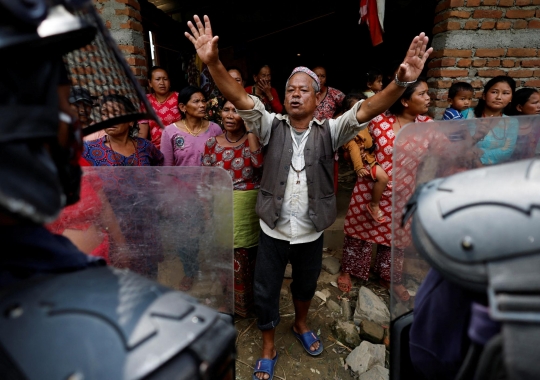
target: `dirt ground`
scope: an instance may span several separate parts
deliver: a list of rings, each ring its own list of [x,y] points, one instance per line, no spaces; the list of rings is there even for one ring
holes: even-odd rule
[[[324,352],[319,357],[312,357],[307,354],[290,330],[294,320],[294,309],[289,289],[291,279],[284,279],[280,304],[281,321],[276,330],[276,345],[279,356],[274,375],[274,379],[329,379],[333,380],[359,378],[343,363],[350,352],[349,348],[341,346],[332,336],[331,325],[339,317],[333,314],[321,299],[314,297],[308,317],[308,324],[322,339],[324,346]],[[238,332],[237,343],[236,380],[252,380],[253,365],[259,357],[262,343],[261,335],[256,325],[256,320],[254,314],[244,318],[235,315],[235,325]],[[318,283],[317,290],[328,289],[331,293],[330,299],[338,302],[343,293],[331,284],[337,280],[338,274],[332,275],[322,270]],[[386,289],[371,281],[366,284],[353,284],[353,289],[349,294],[357,294],[360,285],[367,286],[388,303],[389,295]],[[326,251],[323,256],[334,256],[341,259],[341,252]],[[355,299],[351,299],[351,303],[355,303]]]

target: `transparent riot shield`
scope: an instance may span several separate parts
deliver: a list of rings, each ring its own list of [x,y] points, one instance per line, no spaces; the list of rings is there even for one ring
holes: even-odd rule
[[[84,172],[80,202],[65,209],[57,221],[49,226],[50,229],[69,238],[85,253],[101,257],[114,267],[126,268],[174,289],[181,290],[196,298],[205,305],[228,314],[234,314],[233,281],[233,234],[232,181],[227,172],[220,168],[194,167],[86,167]]]
[[[404,218],[407,203],[419,186],[433,179],[447,177],[453,174],[491,165],[497,165],[534,157],[540,155],[540,116],[523,116],[519,117],[487,118],[478,119],[407,124],[397,135],[393,148],[392,189],[392,287],[403,285],[408,291],[411,299],[402,302],[391,290],[391,315],[392,319],[391,342],[391,363],[390,368],[391,380],[415,378],[409,357],[408,344],[409,330],[414,318],[413,311],[417,292],[430,268],[426,261],[420,256],[411,236],[411,224],[414,213],[408,219]]]

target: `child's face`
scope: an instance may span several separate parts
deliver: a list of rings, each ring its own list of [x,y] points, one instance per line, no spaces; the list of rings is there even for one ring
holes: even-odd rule
[[[370,83],[368,83],[368,88],[374,92],[376,93],[377,92],[381,91],[383,87],[382,76],[378,76],[374,82]]]
[[[459,111],[462,111],[470,107],[472,102],[473,92],[471,91],[466,91],[460,90],[462,91],[458,91],[455,97],[449,99],[449,104],[450,102],[451,107]]]

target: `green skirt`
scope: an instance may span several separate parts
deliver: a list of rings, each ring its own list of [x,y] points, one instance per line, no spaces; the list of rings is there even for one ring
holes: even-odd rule
[[[259,218],[255,212],[255,208],[258,190],[248,190],[244,191],[240,190],[234,190],[233,193],[234,230],[234,248],[250,248],[258,245],[258,241],[260,229]]]

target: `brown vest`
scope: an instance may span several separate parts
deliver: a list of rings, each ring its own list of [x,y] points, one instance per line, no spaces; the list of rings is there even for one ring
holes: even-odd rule
[[[334,192],[334,155],[329,124],[327,120],[321,125],[313,122],[304,150],[305,167],[308,185],[309,209],[309,216],[314,225],[317,232],[323,231],[335,221],[337,212],[336,207],[336,198]],[[265,148],[264,161],[264,168],[256,206],[257,215],[273,230],[280,215],[293,153],[293,143],[290,131],[286,121],[275,118],[272,127],[270,140]]]

